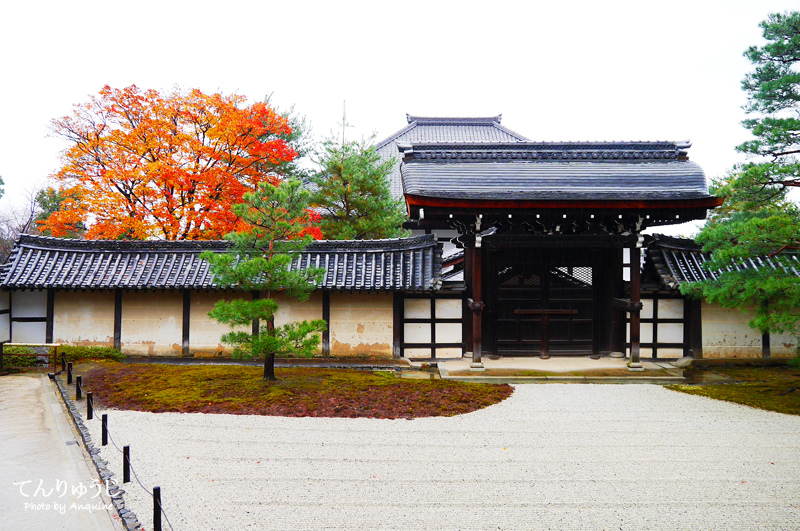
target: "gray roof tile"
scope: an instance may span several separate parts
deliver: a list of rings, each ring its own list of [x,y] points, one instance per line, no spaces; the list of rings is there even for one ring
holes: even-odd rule
[[[226,241],[139,241],[73,240],[23,235],[16,243],[6,263],[0,269],[0,287],[7,289],[133,289],[219,289],[205,261],[198,256],[205,250],[223,252],[230,247]],[[437,289],[441,286],[441,248],[434,235],[398,239],[313,242],[297,255],[291,267],[300,270],[310,267],[320,267],[327,270],[320,289],[364,291],[421,291]]]
[[[714,271],[706,270],[702,265],[710,259],[710,254],[702,252],[700,246],[690,239],[672,237],[661,235],[654,235],[645,252],[646,263],[654,269],[663,287],[670,290],[678,290],[681,284],[717,279],[724,271]],[[740,264],[731,264],[725,271],[768,268],[783,268],[791,274],[800,277],[800,256],[788,253],[781,256],[786,262],[782,262],[769,257],[754,257]]]
[[[397,143],[404,156],[401,173],[405,194],[419,197],[486,200],[583,200],[698,199],[710,197],[704,173],[698,165],[685,159],[687,143],[663,142],[554,143],[534,142],[485,144],[427,143]]]
[[[392,158],[398,161],[389,177],[391,193],[395,197],[403,197],[400,169],[400,158],[396,142],[485,142],[490,143],[527,141],[525,137],[500,125],[501,116],[472,118],[466,117],[418,117],[407,115],[408,125],[375,145],[376,149],[384,160]]]

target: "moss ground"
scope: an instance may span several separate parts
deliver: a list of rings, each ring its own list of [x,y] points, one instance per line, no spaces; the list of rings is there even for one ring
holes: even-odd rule
[[[733,383],[697,385],[673,385],[668,388],[681,392],[709,397],[755,407],[761,409],[795,415],[800,415],[800,369],[784,366],[766,366],[762,367],[742,366],[700,368],[698,371],[707,372],[730,379]]]
[[[511,395],[513,389],[507,385],[465,383],[441,380],[413,380],[396,378],[393,372],[386,371],[374,372],[345,369],[294,368],[276,368],[277,382],[267,382],[262,379],[263,370],[259,367],[219,365],[181,366],[98,362],[81,368],[85,390],[92,391],[96,402],[112,408],[154,412],[187,412],[326,417],[409,418],[432,416],[450,416],[471,412],[499,402]]]

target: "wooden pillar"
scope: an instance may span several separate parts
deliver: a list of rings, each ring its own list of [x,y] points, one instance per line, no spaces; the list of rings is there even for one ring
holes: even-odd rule
[[[684,298],[684,356],[696,359],[702,359],[703,355],[702,342],[702,320],[701,299]]]
[[[191,305],[191,291],[185,288],[182,293],[183,297],[182,333],[182,348],[181,355],[187,358],[190,354],[190,327]]]
[[[404,352],[403,346],[404,340],[404,297],[403,292],[395,291],[393,295],[393,358],[398,359],[403,358]]]
[[[625,358],[626,345],[625,335],[626,323],[626,313],[611,303],[610,308],[610,315],[607,322],[610,322],[609,339],[609,345],[610,357],[615,358]],[[623,287],[623,273],[624,269],[623,264],[623,249],[617,248],[611,251],[611,257],[608,263],[610,273],[607,281],[610,291],[610,298],[624,298]]]
[[[325,321],[326,327],[322,334],[322,354],[325,358],[330,356],[330,330],[331,326],[330,315],[330,291],[322,291],[322,319]]]
[[[114,315],[114,348],[121,351],[121,337],[122,315],[122,302],[123,294],[121,289],[116,289],[114,293],[115,294]]]
[[[430,307],[431,323],[430,327],[431,347],[431,359],[436,359],[436,345],[437,341],[436,336],[436,305],[435,292],[431,291]]]
[[[482,348],[482,313],[484,306],[482,299],[482,263],[481,248],[476,245],[468,249],[472,254],[472,297],[469,305],[472,312],[472,345],[473,353],[471,369],[482,369],[483,365],[481,360]]]
[[[630,338],[631,344],[630,361],[628,365],[629,370],[641,371],[643,369],[640,359],[640,310],[633,308],[630,313]],[[631,248],[630,281],[630,299],[633,306],[637,306],[641,299],[641,251],[639,247]]]
[[[464,248],[464,280],[466,288],[462,306],[462,321],[464,348],[464,354],[471,356],[473,347],[472,324],[472,312],[470,308],[469,303],[473,296],[472,291],[472,273],[473,255],[470,248]]]
[[[46,326],[45,343],[53,343],[54,316],[55,290],[52,288],[47,289],[46,318]]]

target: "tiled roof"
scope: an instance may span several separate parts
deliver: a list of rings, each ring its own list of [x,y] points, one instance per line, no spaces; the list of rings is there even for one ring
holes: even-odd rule
[[[525,137],[500,125],[501,116],[472,118],[466,117],[419,117],[407,115],[408,125],[375,145],[376,149],[383,159],[393,158],[398,161],[389,177],[391,192],[394,197],[403,197],[400,170],[400,158],[396,142],[476,142],[490,143],[527,141]]]
[[[7,262],[0,269],[0,287],[7,289],[207,289],[218,288],[206,262],[200,259],[199,254],[206,250],[224,252],[230,245],[224,241],[139,241],[73,240],[23,235],[16,243]],[[441,284],[441,249],[434,235],[400,239],[348,241],[318,241],[311,244],[293,261],[292,268],[320,267],[327,270],[320,289],[369,291],[382,290],[414,291],[438,289]]]
[[[710,253],[703,253],[700,247],[691,239],[678,238],[661,235],[654,235],[646,250],[646,260],[654,269],[664,287],[671,290],[678,290],[681,284],[717,279],[724,271],[708,271],[701,265],[710,259]],[[754,257],[741,264],[731,264],[725,271],[752,269],[771,268],[784,268],[800,278],[800,258],[796,255],[784,255],[788,260],[788,265],[768,257]]]
[[[611,200],[705,199],[710,197],[704,173],[698,165],[687,160],[685,150],[690,144],[670,142],[608,142],[565,143],[517,142],[486,144],[427,143],[397,143],[403,155],[402,177],[405,194],[418,197],[502,200],[580,200],[590,199]]]

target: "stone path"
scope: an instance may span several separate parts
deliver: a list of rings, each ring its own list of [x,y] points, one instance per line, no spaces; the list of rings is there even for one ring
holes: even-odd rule
[[[657,386],[573,385],[518,385],[512,398],[484,410],[458,417],[399,420],[290,418],[191,414],[152,414],[109,410],[110,429],[117,445],[130,444],[135,470],[146,487],[161,486],[165,510],[175,529],[462,529],[705,529],[797,529],[800,518],[800,418],[677,393]],[[148,530],[153,504],[142,488],[126,487],[128,503]],[[113,471],[121,468],[120,453],[110,445],[102,451]],[[99,422],[92,422],[93,439],[99,440]]]
[[[0,530],[105,530],[122,529],[121,525],[113,520],[114,510],[106,510],[109,500],[98,494],[96,471],[92,469],[72,427],[62,403],[46,375],[10,375],[0,377],[0,516]]]

